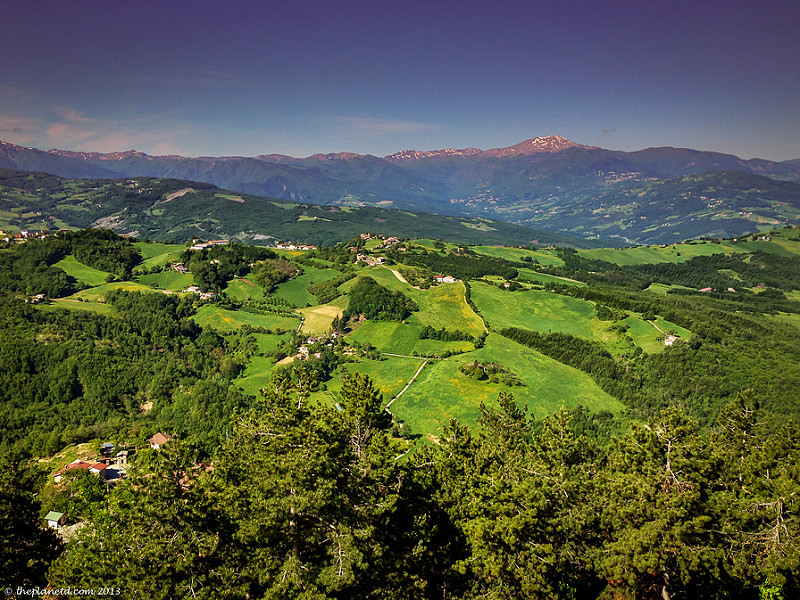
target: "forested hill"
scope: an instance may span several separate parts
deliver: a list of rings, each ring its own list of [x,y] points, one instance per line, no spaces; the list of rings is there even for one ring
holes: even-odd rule
[[[436,237],[456,242],[482,244],[549,244],[579,247],[599,247],[598,243],[579,238],[499,221],[418,213],[364,206],[322,206],[224,191],[210,184],[170,179],[139,178],[133,179],[64,179],[46,174],[0,169],[0,228],[16,231],[25,228],[34,230],[99,226],[144,238],[184,242],[192,237],[235,239],[242,242],[271,245],[278,241],[292,241],[310,244],[330,244],[349,239],[365,231],[405,237]]]

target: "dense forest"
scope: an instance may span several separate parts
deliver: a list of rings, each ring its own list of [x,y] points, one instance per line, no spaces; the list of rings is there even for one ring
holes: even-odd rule
[[[380,395],[366,376],[353,375],[343,383],[341,411],[297,401],[284,385],[271,386],[254,411],[244,414],[209,462],[199,462],[191,444],[178,444],[144,455],[128,483],[117,487],[48,572],[53,586],[93,587],[99,580],[133,598],[553,598],[736,598],[793,597],[798,592],[800,452],[796,431],[790,425],[770,434],[762,429],[758,408],[745,393],[725,408],[717,427],[704,433],[680,412],[672,409],[612,440],[603,440],[580,413],[561,412],[539,421],[527,416],[506,393],[500,395],[497,408],[485,408],[478,432],[452,422],[437,448],[425,447],[402,461],[403,446],[389,437]],[[32,557],[51,541],[29,531]]]

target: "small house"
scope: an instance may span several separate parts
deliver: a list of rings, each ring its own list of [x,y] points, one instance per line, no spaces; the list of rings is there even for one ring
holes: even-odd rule
[[[665,346],[672,346],[678,339],[678,337],[670,334],[666,336],[664,342]]]
[[[64,525],[65,521],[65,514],[61,512],[49,511],[45,517],[48,527],[54,529],[58,529]]]
[[[110,457],[113,453],[115,447],[113,443],[107,442],[101,444],[100,448],[100,452],[101,456],[106,457]]]
[[[147,440],[150,444],[152,449],[157,450],[167,442],[172,440],[171,436],[162,432],[158,432]]]

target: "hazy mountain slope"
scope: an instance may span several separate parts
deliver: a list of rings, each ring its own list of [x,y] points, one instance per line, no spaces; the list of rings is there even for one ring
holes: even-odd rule
[[[274,154],[255,157],[209,157],[151,156],[134,151],[107,154],[35,150],[7,144],[0,145],[0,164],[14,168],[43,170],[64,176],[166,177],[203,182],[239,192],[320,204],[360,207],[387,207],[442,214],[479,216],[587,236],[643,242],[672,241],[724,232],[739,234],[765,227],[796,222],[792,187],[781,187],[780,182],[800,181],[800,161],[775,162],[760,159],[744,160],[728,154],[667,147],[625,152],[585,146],[558,136],[530,139],[510,147],[481,150],[473,148],[399,152],[383,158],[350,153],[318,154],[303,159]],[[710,197],[725,202],[728,210],[709,215],[707,209],[678,201],[682,197],[707,195],[705,172],[734,170],[749,176],[764,175],[772,179],[763,182],[731,176]],[[631,204],[630,190],[639,186],[649,202],[638,204],[635,217],[619,219],[608,213],[608,207]],[[765,206],[762,202],[786,203],[787,209]],[[766,190],[760,201],[753,189]],[[737,201],[745,197],[750,204]],[[653,187],[660,180],[666,184]]]
[[[555,244],[589,248],[598,245],[581,239],[508,223],[367,207],[358,208],[314,205],[223,191],[213,185],[182,180],[143,178],[118,180],[64,179],[50,175],[0,169],[0,216],[0,223],[3,227],[39,229],[63,226],[84,227],[99,226],[145,238],[184,241],[195,236],[205,238],[228,238],[264,244],[284,240],[318,244],[343,241],[364,232],[380,233],[405,237],[431,237],[463,243],[486,244]]]

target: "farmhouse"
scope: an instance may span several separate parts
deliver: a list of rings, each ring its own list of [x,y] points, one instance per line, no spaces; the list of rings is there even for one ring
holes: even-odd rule
[[[672,346],[678,339],[678,337],[670,334],[666,336],[664,342],[665,346]]]
[[[150,444],[152,449],[157,450],[167,442],[172,440],[171,435],[159,432],[147,440]]]
[[[59,483],[63,478],[64,472],[80,469],[88,471],[93,474],[98,475],[101,480],[105,480],[105,474],[106,464],[99,462],[91,463],[77,459],[54,474],[54,482]]]
[[[453,283],[457,281],[457,279],[451,276],[435,275],[434,279],[436,283]]]

